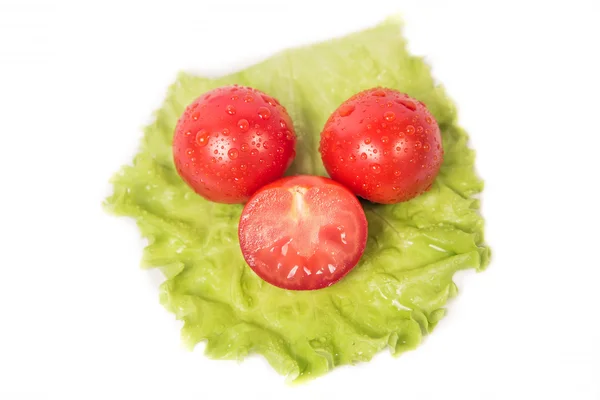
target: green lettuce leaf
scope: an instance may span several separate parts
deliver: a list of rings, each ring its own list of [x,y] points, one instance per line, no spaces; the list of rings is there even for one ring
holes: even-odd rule
[[[483,243],[483,220],[478,211],[480,202],[472,196],[483,190],[483,184],[474,171],[474,152],[467,147],[468,136],[456,123],[456,110],[441,86],[435,82],[423,60],[407,53],[399,21],[391,19],[371,29],[327,42],[285,51],[243,71],[217,79],[209,79],[182,73],[170,88],[163,106],[156,113],[156,120],[146,128],[140,151],[132,163],[114,176],[114,194],[104,203],[112,213],[134,217],[143,235],[149,240],[143,255],[143,267],[160,267],[166,278],[160,289],[161,303],[184,323],[181,336],[189,347],[206,340],[206,354],[215,358],[240,359],[251,353],[261,353],[276,371],[298,382],[324,374],[336,366],[370,360],[378,351],[388,347],[394,355],[415,348],[445,314],[445,303],[458,292],[452,278],[456,271],[473,268],[481,271],[488,264],[489,250]],[[185,106],[202,93],[216,87],[234,83],[251,86],[271,94],[286,107],[294,123],[298,137],[297,157],[287,174],[326,174],[318,153],[320,131],[331,112],[342,102],[356,92],[376,86],[395,88],[424,102],[435,116],[442,130],[445,158],[440,175],[429,192],[409,202],[393,205],[364,204],[369,226],[369,237],[366,251],[358,266],[342,281],[326,289],[306,292],[287,291],[269,285],[256,276],[244,262],[237,242],[237,225],[242,206],[211,203],[194,194],[177,175],[173,165],[171,143],[175,124]]]

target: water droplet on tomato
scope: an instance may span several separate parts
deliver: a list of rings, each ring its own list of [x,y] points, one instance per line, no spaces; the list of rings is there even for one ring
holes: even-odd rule
[[[258,155],[258,150],[256,149],[252,149],[250,153],[253,157],[254,156]]]
[[[239,170],[246,170],[247,167],[246,164],[241,164],[239,168],[241,169]]]
[[[283,147],[278,147],[276,151],[277,151],[278,154],[283,154],[285,150],[284,149]]]
[[[202,129],[203,130],[198,131],[196,137],[196,141],[197,145],[203,147],[207,145],[209,141],[209,137],[206,130]]]
[[[363,152],[360,156],[362,160],[366,160],[367,158],[367,154]]]
[[[271,106],[275,106],[279,104],[277,101],[269,96],[265,95],[261,95],[262,99],[266,102],[270,104]]]
[[[244,97],[244,102],[249,103],[254,101],[254,97],[250,94],[246,94]]]
[[[377,149],[373,149],[372,151],[375,155],[376,153],[377,155],[378,151]]]
[[[415,129],[413,125],[408,125],[406,128],[406,133],[410,135],[414,134],[415,133]]]
[[[269,143],[270,142],[266,141],[263,143],[263,147],[266,149],[270,148],[269,147]]]
[[[426,122],[429,124],[432,124],[433,121],[431,117],[427,116],[426,118]]]
[[[187,149],[186,152],[187,155],[190,156],[194,153],[193,149]]]
[[[339,113],[341,117],[345,117],[350,115],[355,110],[355,106],[351,104],[343,104],[339,109]]]
[[[258,114],[260,118],[265,120],[269,119],[271,115],[271,112],[268,108],[264,107],[259,107],[258,110]]]
[[[290,131],[286,131],[286,138],[288,141],[293,139],[293,136],[291,132]]]
[[[395,170],[394,172],[394,176],[395,176],[397,177],[401,175],[401,171],[399,170]]]
[[[246,132],[249,128],[249,124],[247,120],[245,119],[240,119],[237,124],[238,127],[242,132]]]
[[[409,110],[414,111],[416,110],[416,106],[414,102],[410,100],[406,99],[397,99],[396,102],[404,106],[409,109]]]
[[[194,112],[192,115],[193,120],[198,120],[200,116],[200,113],[198,112]]]
[[[262,159],[259,159],[259,163],[262,164],[264,163],[264,159],[260,158]]]
[[[353,155],[350,155],[349,158],[350,161],[354,162],[356,159],[357,158]]]
[[[371,143],[371,139],[369,138],[365,138],[364,141],[365,144],[369,144]]]
[[[416,141],[414,145],[414,146],[416,149],[420,149],[422,146],[422,142],[420,141]]]
[[[287,127],[287,125],[285,121],[284,120],[280,120],[280,126],[282,129],[286,129]]]
[[[371,167],[371,171],[372,169],[373,173],[378,174],[381,172],[381,166],[378,164],[372,164]]]
[[[228,155],[230,159],[236,159],[238,156],[238,150],[234,148],[232,148],[228,151]]]
[[[386,95],[386,94],[383,90],[379,89],[372,92],[372,95],[378,97],[385,97]]]
[[[383,114],[385,120],[389,122],[395,121],[396,117],[395,113],[391,111],[388,111]]]
[[[372,124],[367,124],[367,130],[371,130],[372,128]]]
[[[416,132],[420,134],[421,133],[423,132],[423,127],[421,126],[417,126],[416,131]]]
[[[425,143],[424,145],[423,143],[423,150],[427,152],[431,151],[430,150],[430,146],[429,143]]]
[[[228,128],[224,128],[222,131],[222,133],[224,136],[228,136],[230,132],[230,131]]]
[[[191,135],[191,131],[189,131],[185,132],[186,137],[187,136],[190,136]]]
[[[217,149],[216,148],[213,152],[214,154],[218,154],[219,153]]]
[[[227,105],[225,109],[228,114],[231,115],[235,115],[236,111],[235,107],[231,105]]]

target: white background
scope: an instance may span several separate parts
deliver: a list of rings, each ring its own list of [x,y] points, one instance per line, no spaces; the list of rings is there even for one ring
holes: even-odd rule
[[[345,398],[464,399],[600,399],[600,202],[597,194],[600,152],[599,1],[507,1],[495,2],[368,1],[354,4],[297,1],[167,2],[0,0],[0,398],[9,400],[22,398],[317,399]],[[179,344],[179,324],[158,304],[158,275],[138,269],[143,243],[132,221],[104,215],[100,203],[111,192],[107,180],[122,164],[130,161],[146,124],[180,69],[214,75],[236,70],[286,47],[345,34],[374,24],[397,11],[403,14],[411,50],[428,58],[436,75],[459,105],[460,121],[469,131],[478,154],[477,168],[486,181],[483,204],[488,240],[493,249],[492,265],[482,274],[467,273],[457,277],[461,295],[450,303],[449,315],[419,349],[395,359],[384,352],[367,364],[339,369],[306,385],[291,388],[257,356],[240,363],[209,360],[202,355],[202,345],[189,354]]]

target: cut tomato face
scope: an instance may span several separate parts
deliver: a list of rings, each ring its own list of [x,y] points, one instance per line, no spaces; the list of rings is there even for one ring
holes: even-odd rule
[[[357,264],[365,249],[367,238],[367,221],[361,205],[357,198],[345,187],[327,178],[311,176],[294,176],[281,179],[257,191],[245,206],[240,220],[238,233],[242,252],[247,263],[262,279],[278,287],[294,290],[311,290],[329,286],[341,279]]]

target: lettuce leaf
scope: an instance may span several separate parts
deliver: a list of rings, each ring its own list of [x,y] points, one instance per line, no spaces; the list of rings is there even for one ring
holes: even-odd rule
[[[435,82],[423,60],[408,54],[398,20],[391,19],[371,29],[327,42],[285,51],[245,70],[215,80],[181,73],[169,90],[163,105],[155,114],[156,120],[145,129],[141,149],[131,165],[126,166],[113,178],[114,192],[104,204],[113,213],[135,218],[143,236],[149,240],[143,254],[143,267],[160,267],[166,278],[160,289],[160,302],[183,322],[182,335],[184,342],[191,348],[200,341],[206,341],[206,354],[213,358],[241,359],[250,353],[261,353],[276,371],[298,382],[324,374],[336,366],[370,360],[374,354],[387,347],[395,354],[415,348],[446,313],[444,306],[458,291],[451,278],[456,271],[473,268],[481,271],[488,264],[489,250],[483,243],[483,220],[478,211],[480,202],[472,196],[482,191],[483,184],[474,171],[474,152],[467,147],[468,135],[456,124],[456,110],[441,86]],[[331,112],[343,101],[358,91],[377,86],[391,87],[407,93],[425,103],[436,117],[442,130],[445,158],[440,175],[429,192],[409,202],[393,205],[364,204],[369,224],[369,237],[366,251],[358,266],[342,281],[326,289],[307,292],[286,291],[269,285],[256,276],[244,262],[237,242],[237,225],[242,206],[211,203],[194,194],[176,174],[171,154],[171,142],[176,121],[186,105],[203,92],[216,87],[234,83],[251,86],[273,95],[287,108],[294,122],[298,138],[297,157],[287,174],[326,174],[318,153],[320,131]]]

